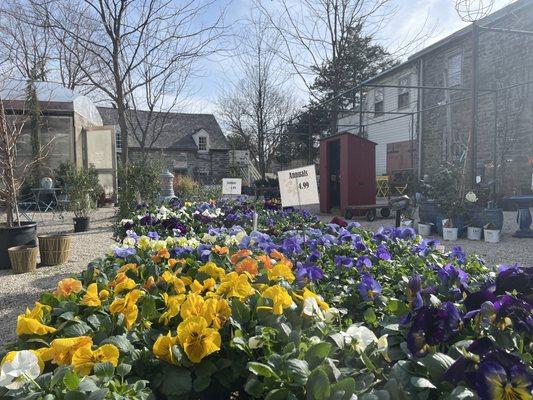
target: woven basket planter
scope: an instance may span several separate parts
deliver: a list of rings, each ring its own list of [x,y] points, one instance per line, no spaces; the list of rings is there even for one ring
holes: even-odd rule
[[[70,252],[72,237],[68,235],[44,235],[38,236],[38,240],[41,259],[41,265],[51,266],[63,264],[67,263],[70,255]]]
[[[9,248],[8,251],[13,271],[13,272],[17,274],[31,272],[35,271],[37,262],[37,258],[39,251],[38,246],[24,245],[22,246],[17,246]]]

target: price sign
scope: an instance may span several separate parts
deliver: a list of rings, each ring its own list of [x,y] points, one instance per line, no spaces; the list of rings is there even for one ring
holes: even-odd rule
[[[278,176],[280,189],[281,199],[283,207],[295,206],[299,206],[319,203],[319,199],[315,167],[314,165],[288,170],[278,172]]]
[[[239,195],[241,194],[242,184],[242,179],[238,178],[224,178],[222,181],[222,194],[225,195]]]

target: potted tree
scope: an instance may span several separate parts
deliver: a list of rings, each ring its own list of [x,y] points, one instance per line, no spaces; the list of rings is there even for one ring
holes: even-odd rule
[[[482,231],[481,227],[477,225],[476,220],[473,215],[474,210],[476,210],[476,204],[478,201],[478,197],[475,192],[471,190],[471,191],[467,192],[465,196],[466,203],[467,209],[467,214],[469,218],[469,221],[467,225],[467,238],[470,240],[481,240]]]
[[[99,184],[97,173],[93,166],[86,168],[77,168],[73,163],[69,163],[65,169],[64,186],[67,197],[67,208],[74,213],[74,232],[84,232],[90,229],[90,218],[89,214],[96,208],[98,198],[102,190]]]
[[[28,252],[27,247],[36,247],[36,223],[32,221],[22,222],[20,218],[18,195],[30,168],[36,160],[32,162],[17,162],[17,142],[21,134],[26,120],[26,116],[13,116],[7,117],[2,99],[0,99],[0,199],[6,211],[6,222],[0,225],[0,269],[8,269],[12,267],[8,249],[12,248],[11,252],[16,258],[17,251]],[[32,266],[28,265],[26,270],[31,270]],[[21,273],[25,269],[22,267]]]

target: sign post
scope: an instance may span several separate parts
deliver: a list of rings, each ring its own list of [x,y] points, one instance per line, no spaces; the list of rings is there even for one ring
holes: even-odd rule
[[[222,183],[222,194],[225,195],[241,195],[242,185],[242,179],[238,178],[223,178]]]
[[[302,205],[319,204],[319,197],[317,183],[315,166],[312,165],[278,172],[278,176],[282,205],[283,207],[298,206],[300,209]]]

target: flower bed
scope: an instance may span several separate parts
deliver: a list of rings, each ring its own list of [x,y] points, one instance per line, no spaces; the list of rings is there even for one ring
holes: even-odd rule
[[[123,228],[124,240],[105,257],[91,263],[81,277],[62,280],[54,292],[44,294],[34,308],[19,316],[17,328],[18,341],[4,358],[0,372],[1,398],[102,398],[144,399],[152,394],[161,399],[256,398],[281,399],[384,399],[438,398],[531,399],[531,336],[533,332],[531,269],[510,265],[493,272],[474,255],[467,256],[458,247],[447,253],[438,252],[435,241],[422,240],[411,228],[383,229],[376,233],[365,231],[356,224],[321,224],[312,216],[294,212],[260,210],[261,227],[271,224],[270,233],[250,232],[247,206],[202,203],[176,207],[175,211],[145,210],[131,220],[140,221]],[[169,217],[178,219],[170,229],[163,226]],[[242,227],[228,221],[229,214],[235,214]],[[153,220],[149,225],[139,222],[148,215]],[[200,223],[195,214],[210,218]],[[177,222],[186,229],[176,229]]]

